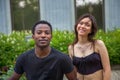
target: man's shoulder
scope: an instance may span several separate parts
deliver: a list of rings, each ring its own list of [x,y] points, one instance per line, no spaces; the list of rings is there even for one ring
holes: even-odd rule
[[[25,57],[29,55],[34,53],[34,49],[30,49],[32,50],[28,50],[24,52],[22,54],[21,53],[19,57]]]
[[[63,59],[63,58],[70,57],[68,55],[56,49],[52,48],[52,54],[53,52],[55,56],[56,54],[56,57]]]
[[[52,52],[58,55],[61,55],[66,56],[66,54],[54,48],[52,48]]]

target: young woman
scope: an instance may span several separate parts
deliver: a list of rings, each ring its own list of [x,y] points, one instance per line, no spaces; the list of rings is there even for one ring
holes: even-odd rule
[[[69,45],[68,49],[69,53],[69,56],[72,58],[74,66],[76,67],[77,75],[77,79],[80,80],[110,80],[111,72],[110,64],[109,59],[108,53],[105,45],[103,41],[102,40],[98,40],[94,39],[94,37],[97,31],[97,26],[95,18],[90,14],[85,14],[80,17],[75,25],[74,30],[75,28],[75,39],[73,43],[74,44]]]

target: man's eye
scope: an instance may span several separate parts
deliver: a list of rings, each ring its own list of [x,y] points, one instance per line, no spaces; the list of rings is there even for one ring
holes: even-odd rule
[[[48,31],[44,32],[47,34],[50,34],[50,32]]]
[[[41,34],[43,32],[39,31],[38,30],[37,34]]]

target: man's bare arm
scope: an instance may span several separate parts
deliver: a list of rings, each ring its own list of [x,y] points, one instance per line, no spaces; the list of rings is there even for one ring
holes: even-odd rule
[[[75,67],[72,72],[65,74],[68,80],[77,80],[77,73],[75,69]]]
[[[21,76],[21,74],[19,74],[15,72],[14,72],[10,78],[7,80],[19,80]]]

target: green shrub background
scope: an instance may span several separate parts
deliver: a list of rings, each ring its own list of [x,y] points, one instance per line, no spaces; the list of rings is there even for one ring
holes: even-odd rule
[[[13,31],[10,35],[6,35],[1,33],[0,36],[0,67],[8,65],[10,65],[14,64],[16,59],[18,56],[19,55],[25,51],[30,49],[34,47],[34,42],[32,38],[31,37],[31,31],[20,31],[22,32]],[[95,38],[98,39],[100,39],[104,41],[109,53],[111,64],[120,64],[120,29],[117,29],[113,31],[108,31],[107,33],[103,32],[105,31],[99,30]],[[56,48],[57,49],[66,54],[68,54],[68,45],[71,44],[74,38],[74,33],[69,31],[63,31],[55,30],[53,33],[53,35],[51,43],[50,43],[52,47]],[[30,37],[27,39],[25,38]]]
[[[0,33],[0,69],[1,69],[0,71],[2,71],[2,67],[5,66],[12,66],[12,69],[15,63],[16,59],[19,55],[25,51],[30,49],[34,47],[34,42],[32,38],[31,37],[31,31],[23,31],[19,32],[17,31],[13,31],[12,33],[8,35]],[[99,30],[95,38],[98,39],[100,39],[104,41],[106,46],[107,47],[110,59],[111,66],[112,65],[117,64],[120,64],[120,29],[114,29],[116,30],[105,32],[107,33],[103,32],[105,31]],[[53,35],[51,43],[50,43],[52,47],[53,47],[66,54],[68,54],[68,45],[73,42],[74,36],[74,32],[67,31],[63,31],[55,30],[54,32],[53,30]],[[6,74],[10,73],[12,72],[9,72]]]

